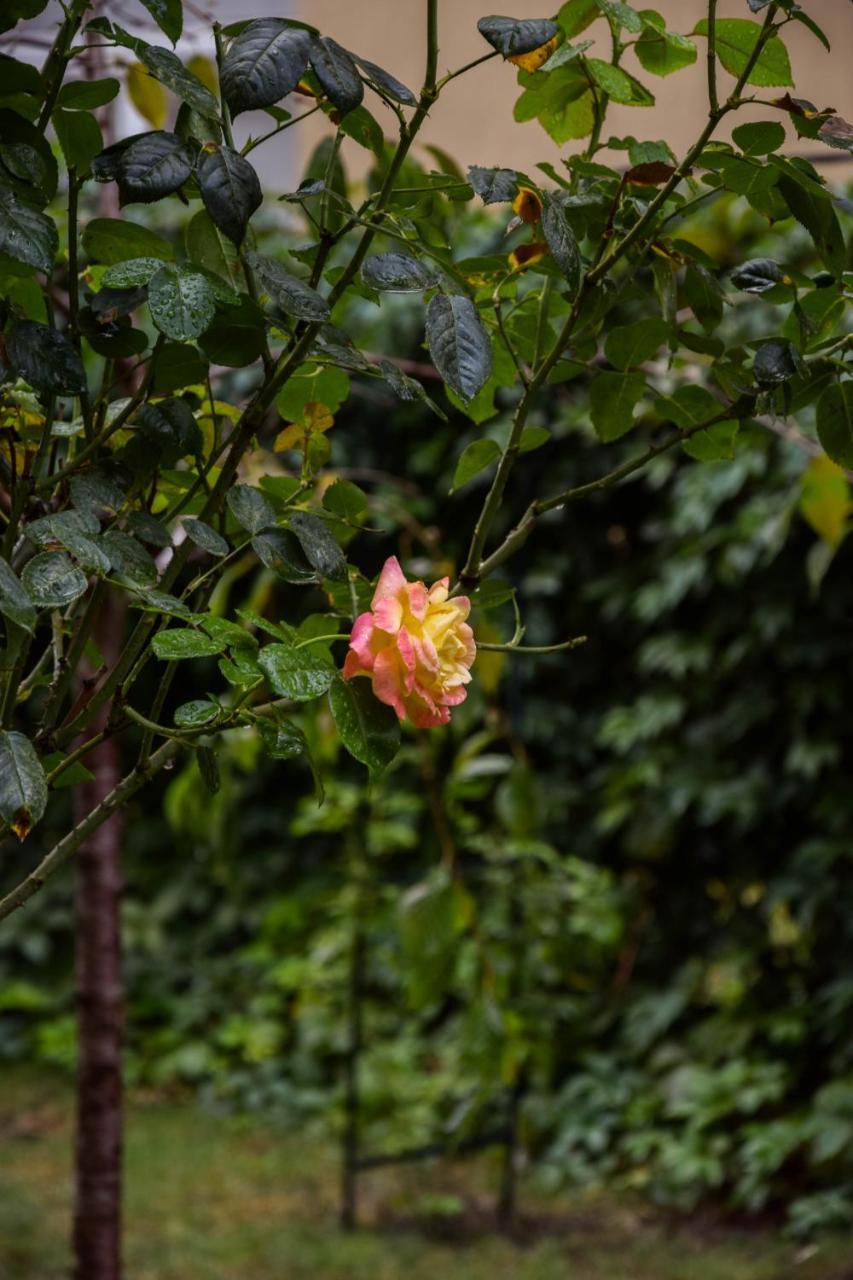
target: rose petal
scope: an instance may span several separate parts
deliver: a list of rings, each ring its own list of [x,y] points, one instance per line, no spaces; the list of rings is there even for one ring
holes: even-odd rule
[[[377,603],[387,598],[397,596],[407,585],[407,581],[397,558],[392,556],[386,560],[379,577],[372,601],[372,606],[376,607]]]

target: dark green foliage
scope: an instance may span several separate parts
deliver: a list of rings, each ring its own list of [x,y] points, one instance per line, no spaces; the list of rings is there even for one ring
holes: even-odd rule
[[[262,192],[256,172],[248,161],[228,147],[209,144],[203,149],[197,170],[198,183],[205,206],[213,222],[239,247],[244,238],[249,219],[262,202]]]
[[[492,352],[488,335],[472,302],[464,296],[436,294],[428,305],[426,319],[426,336],[434,363],[449,387],[465,400],[471,400],[488,380],[492,369]]]
[[[78,394],[86,388],[85,372],[79,354],[66,336],[49,326],[33,321],[20,321],[10,330],[6,344],[8,360],[13,372],[41,391],[59,394]]]
[[[221,86],[233,115],[246,110],[273,105],[293,90],[307,67],[310,45],[309,37],[305,29],[278,18],[265,18],[252,21],[230,42],[222,67]]]

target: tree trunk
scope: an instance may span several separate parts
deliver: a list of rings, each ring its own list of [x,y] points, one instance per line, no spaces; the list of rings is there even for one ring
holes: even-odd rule
[[[124,998],[121,963],[120,909],[123,818],[118,812],[109,818],[80,849],[77,858],[75,978],[78,1037],[77,1119],[75,1152],[74,1249],[74,1280],[121,1280],[122,1045]],[[117,742],[109,738],[92,752],[87,763],[96,777],[78,789],[79,818],[86,814],[110,792],[120,778]],[[95,638],[110,665],[115,662],[123,630],[123,604],[114,598],[106,600]],[[107,708],[90,728],[99,732],[106,723]]]

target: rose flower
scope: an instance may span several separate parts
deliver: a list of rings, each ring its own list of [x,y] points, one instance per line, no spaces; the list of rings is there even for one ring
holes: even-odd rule
[[[476,648],[472,630],[466,621],[471,607],[467,597],[449,598],[449,579],[445,577],[428,589],[423,582],[408,583],[396,557],[390,557],[381,571],[369,612],[359,615],[354,624],[343,672],[344,677],[369,676],[377,699],[394,708],[401,720],[408,719],[419,729],[448,723],[451,708],[465,700]]]

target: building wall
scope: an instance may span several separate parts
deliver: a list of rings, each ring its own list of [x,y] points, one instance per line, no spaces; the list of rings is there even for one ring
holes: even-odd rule
[[[560,156],[582,149],[582,143],[571,143],[561,149],[553,144],[536,121],[518,125],[513,118],[513,105],[519,93],[514,68],[495,59],[452,82],[443,93],[422,133],[422,139],[447,149],[461,164],[502,165],[530,170],[538,160],[559,161]],[[423,75],[425,0],[294,0],[295,14],[364,56],[388,68],[415,90]],[[806,0],[805,9],[824,27],[832,44],[832,54],[800,23],[791,23],[784,31],[798,94],[821,107],[831,106],[846,119],[853,119],[853,81],[849,67],[849,53],[853,44],[853,6],[849,0]],[[630,134],[646,139],[666,138],[678,156],[697,136],[707,112],[704,39],[697,37],[700,56],[695,65],[665,79],[646,74],[630,51],[624,56],[625,69],[637,74],[656,96],[655,106],[642,109],[613,105],[608,114],[608,135]],[[491,11],[488,0],[440,0],[440,69],[443,74],[489,50],[476,28],[477,18]],[[666,18],[669,29],[688,34],[707,11],[707,0],[648,0]],[[505,8],[517,17],[542,17],[555,6],[537,0],[513,0]],[[609,38],[605,23],[598,22],[578,39],[596,38],[598,56],[609,57]],[[746,0],[719,0],[718,16],[750,17]],[[396,123],[390,111],[371,94],[376,114],[390,133]],[[303,150],[319,137],[322,129],[307,121],[298,142]],[[804,143],[790,130],[792,151],[829,152],[822,144]],[[767,108],[743,108],[734,122],[767,117]],[[726,92],[734,81],[720,69],[721,92]],[[718,136],[727,137],[733,122],[723,122]],[[765,97],[779,96],[785,89],[762,91]],[[779,111],[775,117],[787,124],[787,117]],[[839,177],[840,165],[830,171]]]

